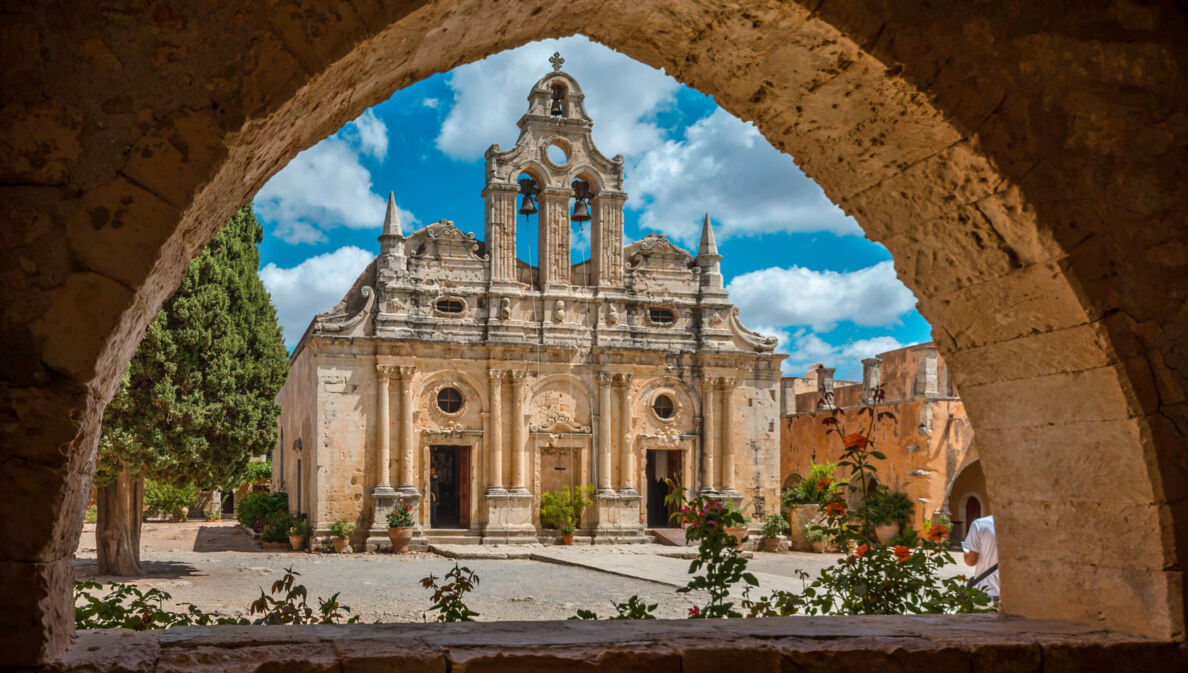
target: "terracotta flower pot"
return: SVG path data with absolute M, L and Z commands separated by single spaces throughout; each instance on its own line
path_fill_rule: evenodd
M 349 547 L 349 538 L 341 537 L 332 537 L 331 540 L 335 553 L 344 553 Z
M 564 532 L 561 536 L 563 546 L 564 545 L 571 546 L 574 542 L 574 534 L 570 533 L 566 534 Z
M 875 535 L 879 543 L 885 545 L 892 541 L 900 532 L 900 525 L 897 521 L 892 523 L 876 526 L 874 530 Z
M 778 538 L 762 538 L 762 549 L 766 552 L 776 552 L 780 551 L 780 546 L 781 540 Z
M 811 543 L 812 550 L 817 553 L 824 553 L 828 546 L 828 542 L 824 540 L 819 541 L 815 541 Z
M 392 544 L 392 554 L 398 554 L 406 553 L 409 543 L 413 536 L 413 527 L 409 526 L 401 527 L 388 527 L 388 534 Z
M 303 548 L 305 541 L 305 536 L 301 535 L 290 535 L 289 539 L 292 550 L 300 550 Z
M 735 545 L 735 549 L 741 549 L 743 542 L 747 536 L 747 528 L 743 527 L 727 527 L 726 530 L 727 534 L 733 536 L 737 540 L 737 544 Z

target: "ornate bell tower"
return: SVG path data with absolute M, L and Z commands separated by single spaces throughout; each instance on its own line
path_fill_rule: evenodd
M 623 285 L 623 207 L 627 197 L 623 189 L 623 155 L 608 159 L 595 147 L 591 133 L 593 123 L 583 106 L 584 95 L 575 78 L 560 69 L 564 61 L 556 52 L 550 60 L 554 70 L 539 80 L 528 95 L 529 110 L 518 122 L 521 133 L 514 147 L 504 152 L 497 143 L 486 151 L 485 222 L 492 293 L 517 283 L 516 240 L 516 217 L 525 215 L 538 219 L 539 291 L 559 290 L 587 278 L 572 279 L 570 257 L 570 221 L 588 222 L 591 227 L 591 271 L 588 283 L 603 288 Z

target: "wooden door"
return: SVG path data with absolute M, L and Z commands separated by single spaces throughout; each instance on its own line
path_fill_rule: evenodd
M 460 447 L 458 451 L 459 479 L 459 511 L 460 529 L 470 529 L 471 476 L 470 472 L 471 458 L 471 447 Z
M 667 451 L 667 479 L 678 486 L 683 485 L 683 451 L 675 450 Z M 675 503 L 667 505 L 669 521 L 675 521 L 673 517 L 679 509 L 679 505 Z M 670 486 L 666 491 L 666 495 L 671 493 L 673 489 Z

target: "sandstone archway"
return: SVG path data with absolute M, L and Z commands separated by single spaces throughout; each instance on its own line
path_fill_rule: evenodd
M 901 277 L 916 293 L 966 401 L 996 502 L 1006 610 L 1017 614 L 1068 619 L 1167 638 L 1184 638 L 1183 548 L 1188 542 L 1188 469 L 1183 458 L 1188 370 L 1188 241 L 1180 167 L 1186 165 L 1182 36 L 1188 26 L 1182 8 L 1120 4 L 1054 10 L 1020 0 L 941 11 L 924 1 L 815 3 L 583 0 L 538 6 L 477 1 L 387 4 L 358 0 L 351 3 L 268 3 L 232 8 L 161 2 L 118 11 L 104 7 L 40 5 L 7 9 L 1 30 L 0 156 L 3 173 L 3 372 L 4 464 L 0 483 L 9 504 L 0 520 L 0 581 L 13 602 L 0 619 L 0 646 L 18 664 L 61 651 L 68 639 L 70 559 L 79 534 L 101 412 L 145 325 L 214 229 L 289 159 L 394 90 L 429 75 L 530 40 L 579 32 L 671 73 L 758 127 L 893 252 Z M 1070 552 L 1075 547 L 1096 549 L 1092 558 Z

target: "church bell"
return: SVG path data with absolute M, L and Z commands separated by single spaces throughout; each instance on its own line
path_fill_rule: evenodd
M 536 214 L 538 210 L 532 197 L 530 194 L 524 194 L 521 207 L 519 208 L 518 213 L 526 216 Z
M 579 198 L 575 203 L 571 219 L 573 222 L 583 223 L 591 220 L 591 216 L 589 212 L 589 208 L 585 200 Z

